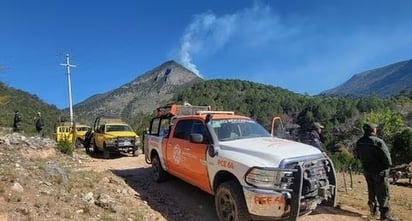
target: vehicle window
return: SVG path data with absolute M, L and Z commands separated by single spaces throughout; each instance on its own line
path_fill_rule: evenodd
M 174 131 L 173 137 L 176 138 L 180 139 L 184 139 L 188 140 L 189 138 L 189 134 L 191 131 L 193 123 L 193 120 L 181 120 L 179 121 L 178 121 Z
M 106 132 L 122 131 L 132 131 L 130 127 L 126 125 L 107 125 L 106 128 Z
M 158 118 L 154 118 L 156 119 L 153 119 L 151 126 L 150 131 L 149 133 L 153 135 L 155 135 L 159 134 L 159 128 L 160 120 L 162 119 Z
M 77 131 L 88 131 L 89 128 L 87 127 L 77 127 Z
M 208 137 L 206 126 L 201 122 L 203 121 L 195 120 L 193 124 L 191 133 L 195 134 L 199 134 L 203 135 L 204 143 L 207 143 Z
M 225 119 L 221 120 L 212 120 L 211 124 L 220 142 L 221 141 L 225 141 L 232 140 L 249 138 L 256 137 L 270 137 L 269 132 L 260 125 L 253 120 L 245 119 Z
M 99 129 L 99 132 L 104 132 L 105 130 L 105 125 L 101 125 Z
M 170 123 L 170 119 L 168 118 L 163 118 L 165 119 L 161 119 L 160 124 L 160 128 L 159 135 L 162 136 L 167 136 L 169 135 Z
M 198 120 L 194 122 L 193 125 L 192 129 L 192 133 L 201 134 L 204 136 L 206 136 L 206 128 L 204 124 L 200 121 L 199 122 Z

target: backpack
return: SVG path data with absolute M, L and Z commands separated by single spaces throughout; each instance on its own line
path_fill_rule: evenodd
M 44 123 L 42 118 L 38 118 L 36 121 L 36 129 L 40 130 L 41 129 L 44 127 Z

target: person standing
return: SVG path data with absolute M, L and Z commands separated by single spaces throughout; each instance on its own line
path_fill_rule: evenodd
M 308 144 L 317 148 L 323 152 L 324 152 L 322 146 L 322 132 L 324 128 L 324 126 L 318 122 L 314 122 L 312 125 L 312 129 L 307 135 L 306 141 L 304 143 Z
M 380 220 L 392 221 L 396 221 L 397 219 L 391 216 L 389 204 L 390 197 L 389 192 L 389 169 L 392 164 L 390 153 L 386 144 L 383 140 L 377 137 L 377 125 L 372 123 L 367 123 L 363 125 L 364 135 L 357 141 L 355 149 L 355 157 L 360 159 L 363 169 L 364 176 L 367 184 L 368 194 L 368 204 L 372 216 L 377 217 L 380 215 Z
M 37 132 L 40 137 L 44 137 L 44 122 L 42 116 L 41 117 L 41 112 L 37 112 L 37 116 L 34 118 L 35 126 Z
M 19 111 L 17 110 L 15 110 L 15 112 L 13 122 L 13 128 L 14 132 L 20 132 L 21 126 L 22 117 Z

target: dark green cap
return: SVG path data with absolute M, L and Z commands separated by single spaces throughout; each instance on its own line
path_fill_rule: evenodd
M 374 128 L 376 128 L 379 126 L 377 124 L 373 123 L 366 123 L 363 125 L 363 129 L 366 130 L 370 130 Z

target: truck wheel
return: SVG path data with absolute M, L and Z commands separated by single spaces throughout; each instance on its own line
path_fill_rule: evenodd
M 110 157 L 110 153 L 109 148 L 108 150 L 105 143 L 103 143 L 103 156 L 105 159 L 109 159 Z
M 156 182 L 161 182 L 166 180 L 167 178 L 167 172 L 163 169 L 159 158 L 158 155 L 155 155 L 152 160 L 152 172 L 153 180 Z
M 93 140 L 93 151 L 95 154 L 99 154 L 100 152 L 100 151 L 97 146 L 95 140 Z
M 219 220 L 223 221 L 247 221 L 251 220 L 240 184 L 234 181 L 227 181 L 218 186 L 215 196 L 215 206 L 216 210 Z
M 337 202 L 337 184 L 336 171 L 333 164 L 332 160 L 327 156 L 326 157 L 327 164 L 325 168 L 327 177 L 328 177 L 329 184 L 335 187 L 331 190 L 330 197 L 322 202 L 322 206 L 323 205 L 331 207 L 335 207 Z
M 132 155 L 133 157 L 138 156 L 138 147 L 133 147 L 132 151 Z

